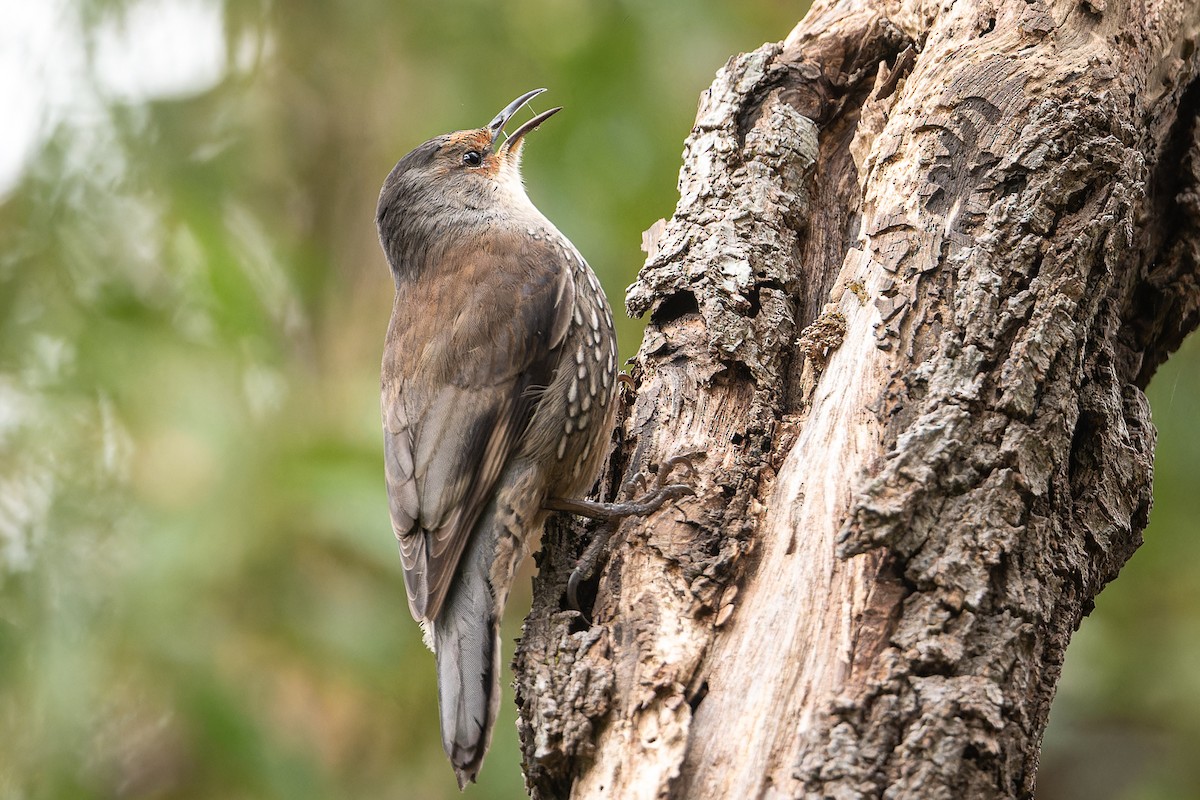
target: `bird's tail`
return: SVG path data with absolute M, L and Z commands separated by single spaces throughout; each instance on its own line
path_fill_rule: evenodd
M 490 742 L 499 704 L 500 647 L 497 609 L 489 581 L 488 561 L 482 557 L 483 541 L 491 537 L 476 535 L 460 563 L 460 571 L 432 628 L 437 667 L 441 728 L 443 745 L 455 771 L 460 789 L 475 779 Z

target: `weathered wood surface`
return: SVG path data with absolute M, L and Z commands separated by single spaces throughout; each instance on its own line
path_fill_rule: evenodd
M 576 522 L 550 527 L 516 666 L 520 725 L 530 792 L 538 798 L 1031 797 L 1040 742 L 1067 642 L 1095 596 L 1137 547 L 1149 510 L 1154 432 L 1142 388 L 1200 317 L 1200 56 L 1200 5 L 1191 0 L 860 2 L 819 2 L 784 42 L 732 59 L 705 94 L 685 154 L 674 218 L 648 234 L 649 259 L 626 299 L 630 312 L 652 316 L 633 371 L 639 387 L 625 414 L 604 489 L 679 454 L 696 454 L 696 494 L 646 519 L 629 519 L 582 615 L 565 609 L 565 580 L 587 534 Z

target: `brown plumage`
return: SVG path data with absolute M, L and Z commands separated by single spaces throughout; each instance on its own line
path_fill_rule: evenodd
M 574 247 L 529 201 L 520 180 L 520 151 L 525 135 L 559 109 L 536 116 L 497 146 L 503 126 L 539 90 L 520 97 L 484 128 L 436 137 L 407 154 L 390 173 L 381 191 L 377 215 L 381 242 L 395 277 L 396 293 L 383 359 L 382 388 L 386 476 L 393 529 L 399 542 L 411 613 L 422 624 L 437 658 L 443 743 L 461 785 L 474 779 L 489 742 L 499 696 L 499 621 L 516 568 L 545 519 L 547 499 L 578 496 L 591 486 L 603 458 L 615 408 L 616 344 L 611 311 L 595 276 Z

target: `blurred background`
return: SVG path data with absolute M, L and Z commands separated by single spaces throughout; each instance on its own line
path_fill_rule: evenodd
M 535 0 L 492 2 L 197 0 L 0 0 L 0 444 L 0 798 L 450 798 L 459 796 L 438 739 L 433 664 L 407 611 L 398 557 L 386 517 L 377 394 L 379 357 L 393 290 L 372 223 L 378 186 L 402 153 L 434 134 L 483 124 L 510 99 L 530 87 L 550 87 L 534 108 L 567 107 L 527 147 L 525 174 L 532 198 L 587 255 L 617 308 L 642 261 L 640 232 L 673 210 L 679 157 L 699 93 L 729 56 L 784 37 L 806 6 L 774 0 L 669 4 Z M 1200 349 L 1194 340 L 1162 370 L 1150 392 L 1160 436 L 1155 513 L 1144 545 L 1073 643 L 1046 740 L 1040 798 L 1195 798 L 1200 785 L 1200 499 Z M 510 692 L 481 779 L 467 798 L 523 797 Z M 506 661 L 528 605 L 528 581 L 520 581 L 509 607 Z M 618 327 L 625 356 L 637 348 L 641 326 L 622 318 Z

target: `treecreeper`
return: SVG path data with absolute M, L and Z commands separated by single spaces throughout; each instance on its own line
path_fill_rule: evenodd
M 685 486 L 661 486 L 641 503 L 603 504 L 576 499 L 593 485 L 610 442 L 617 399 L 617 346 L 611 310 L 595 274 L 571 242 L 532 204 L 523 186 L 520 168 L 524 138 L 561 108 L 537 114 L 505 137 L 504 127 L 541 89 L 520 95 L 484 127 L 437 136 L 412 150 L 395 165 L 380 191 L 376 221 L 396 289 L 382 364 L 381 394 L 386 480 L 392 526 L 399 545 L 409 606 L 436 658 L 442 742 L 461 786 L 475 780 L 489 744 L 500 697 L 499 621 L 517 568 L 552 508 L 606 519 L 650 511 L 690 490 Z

